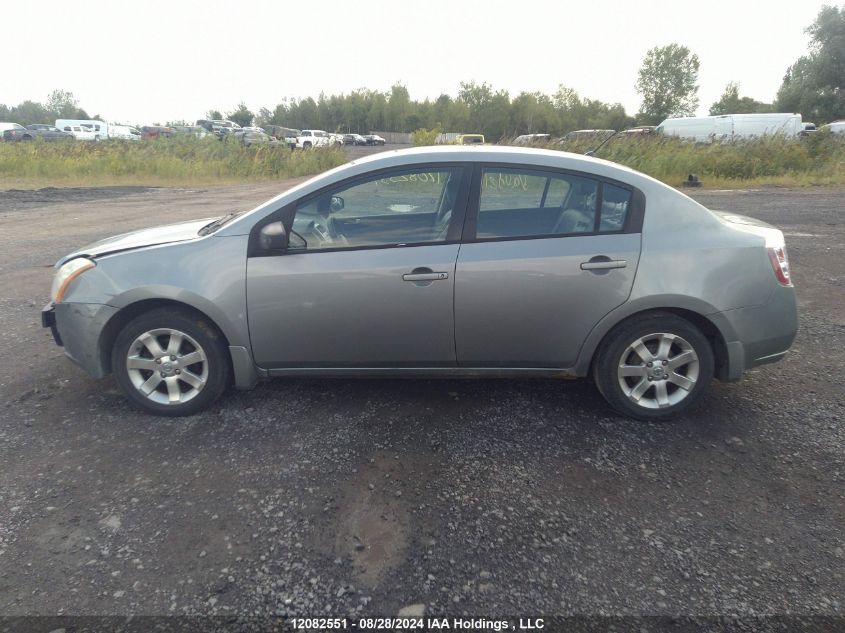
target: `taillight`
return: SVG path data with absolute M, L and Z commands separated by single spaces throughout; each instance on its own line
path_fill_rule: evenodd
M 788 257 L 785 245 L 780 246 L 771 246 L 767 247 L 767 252 L 775 275 L 779 283 L 784 286 L 792 286 Z

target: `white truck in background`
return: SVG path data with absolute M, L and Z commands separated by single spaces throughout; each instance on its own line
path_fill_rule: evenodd
M 64 131 L 73 133 L 78 140 L 105 140 L 109 137 L 108 128 L 108 124 L 99 120 L 78 120 L 60 119 L 55 121 L 55 127 Z M 83 128 L 84 132 L 78 135 L 77 131 L 72 128 L 79 127 Z
M 333 144 L 332 138 L 326 131 L 320 130 L 301 130 L 296 139 L 296 147 L 300 149 L 307 149 L 317 147 L 327 147 Z
M 124 125 L 120 125 L 108 124 L 108 138 L 113 139 L 136 140 L 140 140 L 142 135 L 138 129 L 132 126 Z
M 735 114 L 700 117 L 682 117 L 665 119 L 656 129 L 656 133 L 699 142 L 727 141 L 765 136 L 779 135 L 789 138 L 798 137 L 804 130 L 804 125 L 800 114 L 790 113 L 755 113 L 753 114 Z
M 93 127 L 87 124 L 88 122 L 84 126 L 82 121 L 74 120 L 55 120 L 55 127 L 62 131 L 70 133 L 77 140 L 90 141 L 94 141 L 98 140 Z

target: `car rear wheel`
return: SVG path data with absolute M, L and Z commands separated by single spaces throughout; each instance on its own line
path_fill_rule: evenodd
M 214 325 L 195 313 L 171 308 L 162 308 L 140 315 L 128 323 L 117 336 L 112 352 L 112 367 L 119 385 L 134 404 L 151 413 L 168 416 L 190 415 L 206 408 L 220 396 L 229 381 L 229 361 L 224 338 Z
M 664 312 L 653 312 L 625 321 L 609 333 L 598 350 L 593 367 L 593 377 L 600 392 L 614 409 L 627 416 L 646 421 L 660 421 L 670 419 L 680 414 L 699 399 L 712 378 L 714 370 L 713 352 L 710 343 L 695 325 L 676 315 Z

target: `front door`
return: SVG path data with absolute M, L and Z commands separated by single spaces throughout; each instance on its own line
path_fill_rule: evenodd
M 464 167 L 434 166 L 392 171 L 334 186 L 302 200 L 286 224 L 290 238 L 287 250 L 280 254 L 249 257 L 247 272 L 248 317 L 253 354 L 258 365 L 265 368 L 308 367 L 340 367 L 455 366 L 453 302 L 458 239 L 468 188 Z

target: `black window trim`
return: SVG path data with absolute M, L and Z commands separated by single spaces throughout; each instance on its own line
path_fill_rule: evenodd
M 472 163 L 465 161 L 452 161 L 446 162 L 434 161 L 430 162 L 388 167 L 371 171 L 331 183 L 270 213 L 254 225 L 250 232 L 248 243 L 247 257 L 259 257 L 313 254 L 347 251 L 378 250 L 394 248 L 411 248 L 423 246 L 437 246 L 461 243 L 474 172 Z M 462 170 L 461 182 L 445 240 L 357 246 L 342 246 L 312 250 L 304 249 L 290 249 L 267 251 L 260 247 L 260 232 L 263 227 L 277 221 L 282 221 L 287 232 L 291 233 L 296 210 L 299 206 L 304 205 L 334 189 L 351 187 L 364 182 L 378 178 L 380 174 L 414 171 L 456 169 Z
M 542 165 L 483 161 L 474 163 L 473 169 L 472 188 L 468 202 L 464 224 L 462 243 L 476 243 L 580 237 L 621 234 L 637 234 L 642 232 L 646 201 L 644 195 L 640 189 L 628 183 L 594 173 Z M 561 234 L 546 234 L 519 236 L 477 237 L 477 225 L 480 206 L 481 184 L 482 174 L 485 169 L 502 169 L 544 173 L 557 176 L 573 176 L 596 181 L 598 185 L 597 191 L 596 223 L 593 231 Z M 599 231 L 598 227 L 600 222 L 603 186 L 606 183 L 628 191 L 632 194 L 624 227 L 617 231 Z

